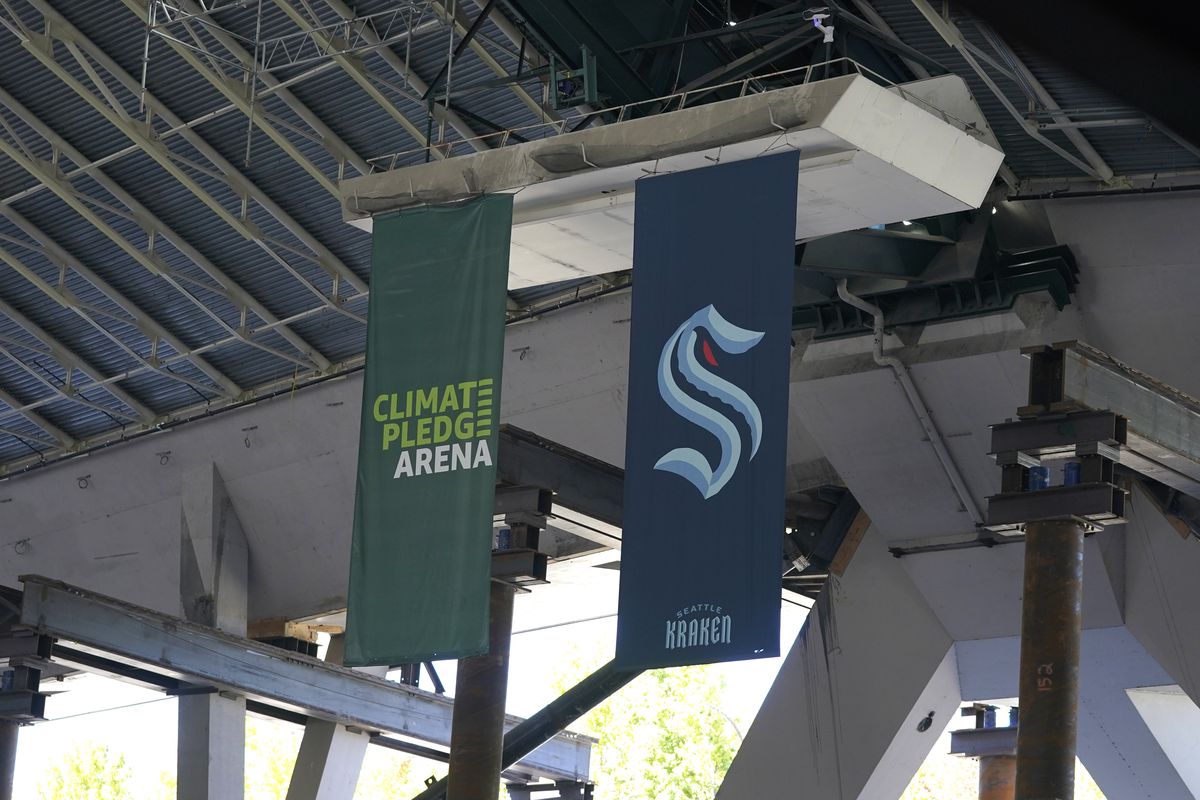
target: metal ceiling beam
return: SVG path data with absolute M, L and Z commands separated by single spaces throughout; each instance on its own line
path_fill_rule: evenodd
M 20 410 L 23 405 L 21 401 L 0 388 L 0 402 L 8 406 L 25 419 L 50 435 L 55 441 L 49 442 L 20 434 L 10 429 L 5 432 L 18 438 L 36 442 L 48 447 L 60 447 L 66 449 L 72 449 L 76 443 L 72 437 L 35 411 Z
M 411 69 L 410 65 L 389 48 L 381 48 L 375 53 L 412 87 L 418 98 L 428 91 L 429 85 Z M 462 136 L 478 153 L 491 147 L 481 135 L 454 111 L 435 106 L 434 112 L 435 116 L 442 118 Z M 348 20 L 353 18 L 354 12 L 341 0 L 325 0 L 326 4 L 342 18 Z M 363 34 L 364 38 L 375 43 L 381 41 L 373 30 L 364 29 Z M 419 134 L 418 141 L 423 144 L 424 136 Z
M 899 36 L 876 9 L 866 0 L 852 0 L 855 6 L 863 16 L 865 20 L 893 39 L 900 40 Z M 899 55 L 900 59 L 910 70 L 918 80 L 929 79 L 931 75 L 924 65 L 903 55 Z M 1002 164 L 999 173 L 1001 179 L 1011 190 L 1015 191 L 1019 183 L 1019 179 L 1008 164 Z
M 0 355 L 49 390 L 55 399 L 64 401 L 102 413 L 117 425 L 132 423 L 149 424 L 149 420 L 145 420 L 135 413 L 119 408 L 92 401 L 83 396 L 82 391 L 75 388 L 73 384 L 73 371 L 67 367 L 65 380 L 61 382 L 44 364 L 38 362 L 30 363 L 13 350 L 30 348 L 42 355 L 37 347 L 8 339 L 4 344 L 0 344 Z
M 83 200 L 73 186 L 57 176 L 56 165 L 28 158 L 21 149 L 0 137 L 0 151 L 32 176 L 47 185 L 53 193 L 133 260 L 153 275 L 157 275 L 183 295 L 227 333 L 237 336 L 246 344 L 305 368 L 316 367 L 315 363 L 305 358 L 298 358 L 245 336 L 172 274 L 172 270 L 154 249 L 153 229 L 147 231 L 147 244 L 144 248 L 136 245 L 111 226 Z M 230 281 L 230 289 L 241 289 Z
M 972 54 L 961 33 L 953 22 L 943 17 L 929 4 L 928 0 L 912 0 L 914 5 L 949 46 L 957 51 L 996 98 L 1028 135 L 1083 172 L 1102 181 L 1110 179 L 1113 175 L 1109 169 L 1107 175 L 1090 164 L 1083 161 L 1041 134 L 1035 125 L 1029 122 L 1011 102 L 1002 90 L 986 72 Z
M 50 285 L 25 263 L 0 247 L 0 259 L 59 305 L 76 314 L 146 368 L 169 378 L 218 395 L 237 396 L 243 391 L 234 381 L 199 356 L 187 359 L 203 374 L 213 381 L 215 385 L 206 385 L 170 371 L 149 361 L 96 319 L 96 315 L 104 313 L 139 331 L 150 340 L 153 353 L 157 339 L 165 342 L 177 353 L 188 353 L 189 347 L 166 329 L 156 320 L 88 267 L 65 251 L 60 245 L 9 206 L 0 205 L 0 214 L 33 240 L 40 254 L 60 271 L 59 286 Z M 68 270 L 73 270 L 115 304 L 128 317 L 122 317 L 87 307 L 66 287 L 65 276 Z
M 1036 78 L 1020 58 L 993 32 L 984 25 L 977 25 L 978 30 L 1002 59 L 1008 63 L 1022 83 L 1032 91 L 1036 99 L 1049 112 L 1053 122 L 1061 126 L 1065 136 L 1096 171 L 1101 179 L 1106 180 L 1113 178 L 1113 171 L 1082 133 L 1073 127 L 1071 121 L 1040 81 Z
M 184 238 L 169 227 L 102 171 L 98 169 L 91 172 L 91 177 L 130 212 L 134 221 L 152 240 L 160 236 L 170 242 L 176 249 L 216 282 L 225 295 L 240 310 L 249 309 L 265 323 L 278 323 L 278 318 L 220 268 L 211 262 Z M 86 162 L 86 157 L 12 96 L 0 87 L 0 105 L 11 109 L 27 125 L 46 140 L 54 150 L 62 152 L 75 165 Z M 331 363 L 316 348 L 288 328 L 279 326 L 277 333 L 318 369 L 327 369 Z
M 67 399 L 93 406 L 96 404 L 82 400 L 70 384 L 70 374 L 76 368 L 93 381 L 105 380 L 108 376 L 13 307 L 0 298 L 0 313 L 34 337 L 49 349 L 49 355 L 68 377 L 66 387 L 52 387 Z M 155 412 L 117 385 L 104 385 L 104 390 L 135 413 L 143 422 L 150 422 L 157 416 Z M 9 355 L 15 360 L 15 356 Z
M 211 416 L 215 413 L 266 398 L 329 379 L 338 377 L 361 368 L 364 357 L 359 355 L 338 363 L 330 375 L 287 375 L 264 384 L 247 389 L 237 396 L 210 399 L 164 414 L 154 426 L 130 431 L 122 428 L 110 429 L 77 442 L 77 450 L 85 451 L 128 439 L 135 435 L 161 429 L 165 426 Z M 95 383 L 99 386 L 109 385 L 140 375 L 163 370 L 173 365 L 238 342 L 237 337 L 231 336 L 171 355 L 157 358 L 154 364 L 146 363 Z M 10 412 L 0 411 L 0 421 L 23 412 L 35 410 L 53 402 L 54 398 L 44 398 L 21 405 Z M 281 324 L 292 324 L 330 311 L 329 306 L 320 306 L 284 319 Z M 0 476 L 13 471 L 22 471 L 30 466 L 28 460 L 0 463 Z M 163 373 L 184 382 L 191 382 L 187 378 L 171 373 Z M 346 302 L 365 300 L 370 295 L 358 295 Z
M 868 22 L 888 36 L 899 41 L 899 37 L 874 7 L 866 0 L 852 0 L 854 5 Z M 932 77 L 926 67 L 917 61 L 904 55 L 899 55 L 901 60 L 917 79 L 926 79 Z
M 426 136 L 383 92 L 369 75 L 361 59 L 343 54 L 335 54 L 330 56 L 353 81 L 382 109 L 407 131 L 420 148 L 426 146 Z M 301 29 L 310 31 L 314 39 L 322 46 L 328 49 L 333 47 L 332 39 L 317 31 L 301 11 L 293 6 L 291 0 L 275 0 L 277 7 L 282 11 Z M 434 150 L 435 156 L 439 158 L 445 157 L 440 151 Z M 355 17 L 352 11 L 349 18 Z M 365 35 L 365 40 L 371 38 Z M 364 28 L 364 34 L 368 29 Z
M 131 144 L 91 161 L 86 160 L 80 165 L 65 173 L 64 177 L 71 179 L 103 167 L 134 154 L 143 152 L 138 144 Z M 158 140 L 163 141 L 178 136 L 185 131 L 223 116 L 241 110 L 238 104 L 229 103 L 219 108 L 205 113 L 176 127 L 171 127 L 158 134 Z M 337 66 L 332 62 L 325 62 L 280 83 L 279 86 L 291 86 L 321 74 Z M 39 183 L 0 199 L 0 203 L 13 203 L 44 190 L 46 187 Z M 257 94 L 259 100 L 273 93 L 271 89 L 264 89 Z
M 256 186 L 148 91 L 143 92 L 139 83 L 44 0 L 27 0 L 44 18 L 46 35 L 33 31 L 13 14 L 6 18 L 0 13 L 0 22 L 17 36 L 25 48 L 49 70 L 130 139 L 223 220 L 246 238 L 256 243 L 311 291 L 337 311 L 345 300 L 338 295 L 341 282 L 349 283 L 359 294 L 367 291 L 366 283 L 276 203 Z M 115 108 L 92 91 L 55 60 L 53 44 L 60 41 L 80 59 L 85 52 L 130 94 L 143 100 L 147 115 L 144 122 L 131 119 L 123 108 Z M 242 202 L 243 213 L 240 217 L 229 211 L 218 198 L 206 191 L 179 166 L 177 157 L 156 134 L 153 123 L 156 116 L 173 129 L 181 129 L 181 137 L 201 154 L 224 178 L 224 182 Z M 273 217 L 312 253 L 311 260 L 332 278 L 332 286 L 328 295 L 301 275 L 266 242 L 261 231 L 246 215 L 246 206 L 251 199 Z
M 340 165 L 349 164 L 361 174 L 369 173 L 369 165 L 317 115 L 287 89 L 279 87 L 280 81 L 268 72 L 257 68 L 254 55 L 246 51 L 236 38 L 226 33 L 218 25 L 204 25 L 205 31 L 211 35 L 253 76 L 259 79 L 305 123 L 313 130 L 321 144 Z M 332 183 L 327 175 L 294 147 L 290 140 L 274 127 L 266 124 L 263 115 L 253 113 L 252 98 L 244 93 L 245 85 L 234 82 L 222 72 L 206 67 L 196 53 L 172 39 L 166 38 L 172 48 L 226 97 L 228 101 L 237 105 L 296 162 L 328 189 Z M 205 9 L 192 0 L 179 0 L 180 7 L 197 16 L 201 25 L 208 19 Z M 127 7 L 145 21 L 149 12 L 149 4 L 141 0 L 124 0 Z
M 696 78 L 681 88 L 679 92 L 689 92 L 708 85 L 719 85 L 731 80 L 735 80 L 755 71 L 775 59 L 788 54 L 820 38 L 822 34 L 812 32 L 806 27 L 799 27 L 787 33 L 733 61 Z M 693 96 L 697 98 L 702 97 L 706 92 Z
M 514 83 L 509 86 L 510 90 L 535 114 L 543 121 L 560 121 L 560 116 L 537 101 L 523 87 Z M 467 33 L 470 23 L 460 3 L 454 2 L 454 15 L 450 14 L 446 7 L 445 0 L 431 0 L 431 4 L 442 19 L 450 19 L 452 15 L 455 32 L 461 37 Z M 508 77 L 508 72 L 501 63 L 486 50 L 478 41 L 472 40 L 469 45 L 471 50 L 498 76 Z

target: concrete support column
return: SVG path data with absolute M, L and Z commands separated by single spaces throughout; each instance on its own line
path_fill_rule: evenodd
M 1017 800 L 1073 799 L 1078 722 L 1080 645 L 1081 639 L 1084 535 L 1083 527 L 1071 519 L 1030 522 L 1026 527 L 1024 578 L 1019 684 L 1020 723 L 1018 733 L 1016 791 Z
M 244 789 L 245 698 L 214 694 L 182 695 L 178 701 L 177 800 L 217 800 L 242 798 Z
M 309 718 L 305 726 L 305 731 L 289 785 L 286 800 L 352 800 L 354 795 L 369 741 L 368 733 L 329 721 Z M 343 659 L 344 637 L 339 635 L 332 638 L 325 657 L 326 662 L 341 664 Z M 387 674 L 387 666 L 361 668 L 360 671 L 381 677 Z
M 490 800 L 499 794 L 503 747 L 505 707 L 515 588 L 493 580 L 491 586 L 490 609 L 489 652 L 484 655 L 459 660 L 452 728 L 447 800 Z
M 246 634 L 247 604 L 248 548 L 244 532 L 215 465 L 209 463 L 184 474 L 181 501 L 180 595 L 184 618 L 242 636 Z M 177 800 L 240 800 L 244 793 L 245 699 L 220 693 L 180 696 L 178 708 Z
M 19 727 L 17 723 L 6 720 L 0 720 L 0 800 L 13 800 L 13 784 L 15 775 L 17 743 Z
M 830 581 L 786 658 L 717 795 L 718 800 L 754 800 L 802 797 L 806 800 L 870 800 L 899 797 L 957 711 L 961 699 L 955 650 L 950 638 L 911 580 L 902 561 L 891 556 L 882 537 L 871 527 L 840 581 Z

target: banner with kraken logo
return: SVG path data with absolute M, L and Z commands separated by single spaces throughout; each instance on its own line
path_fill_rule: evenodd
M 371 286 L 344 664 L 356 666 L 406 663 L 462 657 L 487 651 L 491 538 L 512 205 L 512 195 L 495 195 L 454 206 L 424 207 L 374 220 Z
M 799 152 L 793 151 L 639 180 L 636 188 L 634 261 L 621 578 L 616 660 L 624 668 L 651 668 L 773 656 L 778 655 L 792 293 Z

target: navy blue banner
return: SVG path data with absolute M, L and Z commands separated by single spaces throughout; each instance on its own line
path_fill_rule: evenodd
M 617 662 L 625 668 L 649 668 L 778 656 L 794 245 L 799 152 L 790 152 L 639 180 L 636 188 L 634 269 Z

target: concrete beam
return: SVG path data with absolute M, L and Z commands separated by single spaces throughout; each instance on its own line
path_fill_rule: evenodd
M 1132 687 L 1160 685 L 1170 679 L 1159 664 L 1124 627 L 1084 630 L 1081 645 L 1078 757 L 1107 797 L 1125 800 L 1194 800 L 1186 786 L 1125 691 Z M 959 678 L 964 700 L 983 702 L 1016 697 L 1020 643 L 1017 636 L 957 642 Z
M 246 636 L 247 616 L 249 549 L 244 531 L 215 464 L 206 463 L 184 473 L 181 503 L 181 542 L 180 591 L 184 617 L 192 622 L 213 627 L 238 636 Z
M 806 800 L 899 797 L 960 704 L 956 658 L 952 641 L 896 559 L 887 552 L 885 541 L 871 528 L 842 579 L 827 586 L 781 669 L 718 794 L 718 800 L 795 797 L 802 792 Z M 932 711 L 932 723 L 922 731 L 917 727 Z
M 1200 638 L 1195 634 L 1200 628 L 1200 585 L 1195 577 L 1200 573 L 1200 541 L 1193 537 L 1183 538 L 1157 509 L 1140 485 L 1134 483 L 1127 510 L 1125 607 L 1127 628 L 1173 679 L 1165 683 L 1177 683 L 1193 702 L 1200 702 Z
M 286 800 L 353 800 L 362 764 L 371 735 L 362 729 L 348 727 L 326 720 L 310 718 L 305 725 L 304 734 L 289 784 Z M 344 635 L 332 636 L 325 658 L 328 663 L 341 664 L 344 650 Z M 387 666 L 361 668 L 356 671 L 382 678 L 387 674 Z
M 246 633 L 248 588 L 247 583 L 249 553 L 245 536 L 215 464 L 209 463 L 185 473 L 181 505 L 180 597 L 186 619 L 243 637 Z M 208 694 L 185 694 L 179 698 L 178 716 L 177 770 L 178 800 L 235 800 L 243 796 L 245 747 L 245 697 L 234 693 L 221 692 Z
M 1200 760 L 1195 755 L 1200 752 L 1200 708 L 1177 686 L 1129 688 L 1127 694 L 1166 756 L 1170 760 L 1189 791 L 1196 797 L 1200 797 Z

